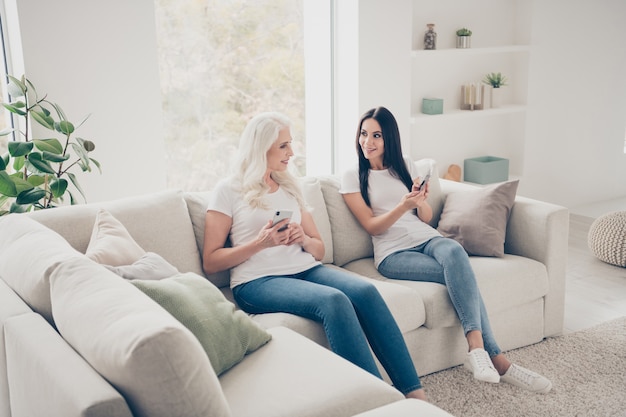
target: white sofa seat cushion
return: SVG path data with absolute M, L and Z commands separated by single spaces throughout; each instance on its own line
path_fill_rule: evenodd
M 492 314 L 539 299 L 548 293 L 548 279 L 545 266 L 539 262 L 523 257 L 512 255 L 505 255 L 501 258 L 481 257 L 470 257 L 470 262 L 477 277 L 478 284 L 488 310 Z M 374 268 L 373 258 L 351 262 L 343 267 L 347 269 L 386 283 L 412 289 L 417 293 L 425 316 L 417 317 L 426 328 L 448 327 L 458 325 L 459 321 L 445 286 L 437 283 L 387 279 Z M 399 324 L 407 322 L 403 315 L 396 312 L 394 307 L 392 311 Z M 406 328 L 401 327 L 402 331 L 406 333 Z M 388 301 L 389 304 L 397 301 Z
M 359 414 L 353 417 L 435 417 L 453 417 L 452 415 L 445 411 L 430 403 L 415 399 L 407 399 L 396 402 Z
M 221 385 L 234 417 L 319 417 L 337 417 L 352 416 L 361 412 L 403 399 L 403 395 L 393 387 L 333 353 L 291 330 L 281 327 L 269 329 L 272 336 L 272 341 L 249 355 L 235 367 L 220 376 Z
M 32 312 L 27 314 L 16 316 L 8 320 L 5 326 L 11 409 L 14 416 L 80 416 L 85 417 L 132 416 L 130 409 L 121 395 L 75 352 L 41 316 Z
M 74 257 L 83 256 L 73 248 L 62 236 L 23 214 L 12 214 L 0 219 L 0 277 L 36 312 L 40 313 L 48 322 L 53 323 L 50 298 L 50 274 L 53 267 L 59 262 Z
M 230 416 L 229 410 L 220 388 L 219 382 L 206 354 L 199 342 L 189 330 L 156 303 L 127 281 L 85 257 L 80 257 L 62 263 L 51 273 L 51 294 L 54 319 L 63 338 L 121 393 L 130 407 L 135 417 L 157 417 Z

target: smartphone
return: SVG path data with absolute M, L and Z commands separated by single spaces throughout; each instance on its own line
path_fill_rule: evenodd
M 274 216 L 272 220 L 272 225 L 274 225 L 281 221 L 285 219 L 291 219 L 293 212 L 290 210 L 276 210 L 274 214 Z M 289 222 L 288 221 L 285 225 L 278 229 L 278 231 L 284 231 L 287 227 Z
M 423 187 L 427 184 L 431 176 L 431 175 L 429 172 L 424 178 L 418 188 L 418 191 L 421 191 Z

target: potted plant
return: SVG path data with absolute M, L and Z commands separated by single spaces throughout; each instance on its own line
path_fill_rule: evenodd
M 492 72 L 485 75 L 482 81 L 485 84 L 491 86 L 490 99 L 491 107 L 495 108 L 500 106 L 500 95 L 498 89 L 506 85 L 507 85 L 507 78 L 499 72 L 497 73 Z
M 40 97 L 32 83 L 23 76 L 19 79 L 9 75 L 7 89 L 10 96 L 10 102 L 0 104 L 17 117 L 16 128 L 9 128 L 0 132 L 0 137 L 14 133 L 14 140 L 8 142 L 8 152 L 0 157 L 0 216 L 10 213 L 16 213 L 58 206 L 68 194 L 72 205 L 78 203 L 73 192 L 68 187 L 71 183 L 86 202 L 85 196 L 72 169 L 80 168 L 83 172 L 90 171 L 94 165 L 100 170 L 100 163 L 88 155 L 96 148 L 93 142 L 82 138 L 72 136 L 88 117 L 76 126 L 69 121 L 60 106 L 48 100 L 46 95 Z M 32 122 L 34 122 L 55 133 L 60 139 L 48 136 L 40 139 L 33 137 Z
M 470 29 L 466 28 L 461 28 L 456 31 L 457 39 L 456 44 L 456 48 L 470 48 L 471 46 L 471 38 L 472 32 Z

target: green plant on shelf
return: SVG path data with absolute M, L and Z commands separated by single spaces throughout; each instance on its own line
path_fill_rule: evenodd
M 0 104 L 15 116 L 15 128 L 8 128 L 1 131 L 0 136 L 14 135 L 14 139 L 7 142 L 8 153 L 0 156 L 0 216 L 10 213 L 18 213 L 55 207 L 59 205 L 68 194 L 72 205 L 78 202 L 69 187 L 70 181 L 74 189 L 86 200 L 75 174 L 69 170 L 80 168 L 83 172 L 92 171 L 93 165 L 100 170 L 100 163 L 88 155 L 96 148 L 92 141 L 72 136 L 75 132 L 86 120 L 88 116 L 80 123 L 76 125 L 69 121 L 59 105 L 48 100 L 46 95 L 40 97 L 32 83 L 22 75 L 20 80 L 8 74 L 7 90 L 11 100 Z M 50 131 L 44 138 L 34 138 L 32 126 L 35 122 Z M 52 137 L 53 133 L 60 136 L 60 139 Z
M 472 35 L 472 31 L 467 28 L 461 28 L 456 31 L 456 35 L 459 36 L 470 36 Z
M 503 86 L 507 85 L 507 78 L 499 72 L 497 73 L 491 72 L 493 73 L 486 74 L 483 80 L 482 81 L 483 83 L 489 85 L 494 88 L 499 88 Z

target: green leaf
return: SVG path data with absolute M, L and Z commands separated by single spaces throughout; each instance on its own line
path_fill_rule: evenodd
M 41 185 L 45 182 L 46 178 L 47 175 L 30 174 L 27 180 L 27 182 L 32 185 L 36 187 Z
M 4 130 L 0 131 L 0 136 L 5 136 L 10 134 L 16 131 L 17 130 L 12 128 L 8 128 L 6 129 L 2 129 Z
M 33 184 L 27 180 L 24 180 L 21 173 L 15 173 L 10 176 L 16 187 L 17 194 L 18 194 L 26 190 L 28 190 L 34 188 L 34 184 Z
M 38 172 L 51 174 L 55 174 L 56 172 L 48 162 L 43 160 L 42 154 L 35 152 L 30 154 L 26 163 L 30 171 L 34 172 Z
M 10 209 L 10 213 L 25 213 L 31 210 L 32 206 L 33 205 L 24 205 L 18 204 L 14 201 L 11 205 Z
M 17 188 L 12 178 L 4 171 L 0 171 L 0 194 L 10 197 L 15 197 L 18 195 Z
M 73 133 L 75 129 L 73 124 L 70 122 L 66 120 L 62 120 L 55 126 L 57 131 L 64 134 L 69 135 Z
M 28 154 L 32 151 L 34 143 L 32 142 L 10 141 L 8 144 L 8 149 L 11 156 L 16 157 L 23 156 Z
M 7 166 L 7 164 L 4 159 L 5 158 L 0 158 L 0 171 L 5 171 Z
M 50 189 L 52 193 L 55 198 L 59 198 L 63 196 L 66 190 L 68 185 L 68 181 L 62 178 L 57 178 L 59 179 L 55 179 L 50 182 Z
M 42 156 L 43 160 L 48 161 L 52 163 L 59 163 L 67 161 L 70 157 L 70 155 L 59 155 L 55 153 L 52 153 L 45 151 L 43 153 L 42 151 Z
M 51 153 L 59 155 L 63 153 L 63 147 L 61 143 L 55 137 L 50 139 L 37 139 L 33 140 L 34 145 L 41 151 L 45 151 Z
M 21 97 L 25 96 L 27 89 L 26 85 L 16 78 L 10 75 L 7 75 L 9 81 L 7 86 L 7 90 L 10 96 L 14 98 Z
M 55 127 L 53 118 L 48 115 L 47 115 L 42 111 L 38 111 L 33 110 L 31 113 L 32 118 L 36 121 L 41 125 L 51 130 L 55 130 Z
M 81 161 L 81 165 L 84 166 L 89 167 L 89 158 L 87 154 L 87 151 L 81 146 L 75 143 L 71 143 L 72 147 L 77 155 L 80 159 Z M 82 170 L 85 171 L 85 169 Z
M 13 161 L 13 169 L 16 171 L 21 171 L 25 164 L 26 159 L 25 156 L 21 156 L 19 157 L 15 157 Z
M 101 175 L 102 173 L 101 166 L 99 162 L 96 160 L 92 158 L 89 158 L 91 162 L 93 162 L 97 167 L 100 173 Z
M 91 151 L 95 150 L 95 145 L 92 141 L 83 139 L 83 138 L 76 137 L 77 142 L 88 152 L 93 152 Z
M 86 201 L 86 197 L 77 179 L 75 174 L 68 172 L 67 174 L 70 180 L 74 186 L 79 192 L 85 201 Z M 72 204 L 74 204 L 74 199 L 73 194 L 69 191 L 71 202 L 72 200 Z
M 1 103 L 3 107 L 4 107 L 9 111 L 13 113 L 17 114 L 21 116 L 26 116 L 27 112 L 18 108 L 13 105 L 6 103 Z
M 21 205 L 30 204 L 34 203 L 45 197 L 46 191 L 40 188 L 34 188 L 29 190 L 21 192 L 16 199 L 16 203 Z

